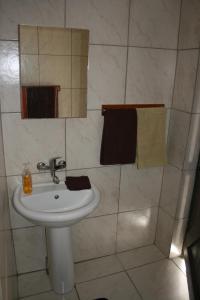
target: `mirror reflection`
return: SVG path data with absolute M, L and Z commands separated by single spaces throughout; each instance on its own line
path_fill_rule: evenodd
M 88 54 L 89 31 L 80 29 L 61 28 L 20 25 L 19 30 L 20 60 L 21 84 L 21 96 L 22 118 L 46 118 L 79 117 L 86 117 L 87 109 L 87 76 Z

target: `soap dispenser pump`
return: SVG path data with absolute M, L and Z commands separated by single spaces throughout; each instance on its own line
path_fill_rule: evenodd
M 31 164 L 27 163 L 24 163 L 24 167 L 22 177 L 23 190 L 24 194 L 31 194 L 32 192 L 32 177 L 29 166 Z

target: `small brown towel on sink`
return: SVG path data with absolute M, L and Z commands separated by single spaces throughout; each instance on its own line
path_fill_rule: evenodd
M 123 164 L 134 163 L 136 158 L 136 150 L 137 128 L 137 118 L 136 109 L 130 109 L 126 110 L 122 109 L 109 109 L 104 112 L 104 125 L 102 139 L 100 159 L 100 163 L 103 165 L 116 164 Z
M 88 177 L 89 176 L 78 176 L 80 177 L 67 176 L 66 179 L 65 183 L 68 189 L 70 190 L 74 190 L 74 191 L 76 190 L 91 189 L 91 186 L 90 181 Z

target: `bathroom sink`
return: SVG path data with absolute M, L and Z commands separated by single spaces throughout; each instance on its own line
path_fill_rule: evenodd
M 33 189 L 32 194 L 28 195 L 24 194 L 21 185 L 16 188 L 13 198 L 13 205 L 18 213 L 36 225 L 46 226 L 47 250 L 48 263 L 47 267 L 49 274 L 51 283 L 54 291 L 59 294 L 65 294 L 70 292 L 74 286 L 74 269 L 71 236 L 71 226 L 81 220 L 93 211 L 97 206 L 100 200 L 100 194 L 96 187 L 93 184 L 91 189 L 76 191 L 69 191 L 64 183 L 57 184 L 51 183 L 41 184 L 33 185 Z
M 71 225 L 76 223 L 85 217 L 93 211 L 97 207 L 100 197 L 99 192 L 94 185 L 89 189 L 77 191 L 71 191 L 67 189 L 65 184 L 63 183 L 57 185 L 53 183 L 47 183 L 41 184 L 33 185 L 33 190 L 32 194 L 28 195 L 24 194 L 23 191 L 22 186 L 18 186 L 14 194 L 13 202 L 14 206 L 18 213 L 33 223 L 47 227 L 63 227 Z

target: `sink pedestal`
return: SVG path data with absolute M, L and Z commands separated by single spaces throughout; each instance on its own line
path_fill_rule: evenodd
M 73 289 L 74 285 L 74 269 L 72 252 L 71 245 L 71 232 L 70 227 L 57 228 L 53 228 L 49 227 L 50 228 L 46 228 L 47 238 L 48 265 L 51 283 L 54 291 L 59 294 L 64 294 L 69 293 Z

